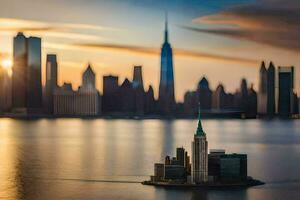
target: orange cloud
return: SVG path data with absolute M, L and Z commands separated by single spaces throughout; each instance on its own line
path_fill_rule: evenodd
M 183 27 L 184 28 L 196 32 L 214 34 L 234 38 L 242 40 L 246 40 L 269 45 L 294 51 L 300 51 L 300 28 L 299 24 L 300 14 L 300 2 L 293 0 L 278 0 L 274 1 L 266 0 L 258 4 L 253 4 L 235 7 L 223 12 L 216 14 L 197 18 L 193 20 L 194 23 L 199 24 L 209 24 L 213 25 L 213 28 Z M 215 29 L 216 25 L 224 25 L 221 27 Z
M 154 48 L 135 46 L 130 45 L 108 44 L 104 44 L 99 43 L 95 44 L 88 43 L 86 44 L 73 44 L 72 46 L 79 48 L 90 50 L 103 51 L 125 52 L 127 53 L 140 54 L 152 56 L 159 56 L 160 52 L 160 48 Z M 249 63 L 253 64 L 258 62 L 259 61 L 245 58 L 241 58 L 230 56 L 212 54 L 194 51 L 191 51 L 182 49 L 178 49 L 174 48 L 174 54 L 179 57 L 189 58 L 200 59 L 205 59 L 221 61 L 232 62 Z

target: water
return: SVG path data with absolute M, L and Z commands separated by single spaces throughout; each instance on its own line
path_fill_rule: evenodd
M 175 155 L 175 147 L 184 146 L 190 152 L 192 139 L 198 122 L 194 120 L 177 120 L 173 121 L 153 120 L 102 120 L 62 119 L 48 120 L 44 119 L 27 121 L 23 120 L 0 119 L 0 199 L 11 200 L 27 199 L 32 200 L 77 199 L 75 200 L 118 199 L 135 200 L 166 199 L 170 200 L 183 199 L 193 200 L 200 199 L 216 200 L 221 199 L 261 199 L 265 200 L 284 199 L 300 199 L 300 121 L 222 120 L 203 120 L 203 126 L 208 138 L 209 148 L 217 149 L 221 148 L 230 153 L 236 152 L 248 154 L 248 174 L 267 183 L 266 185 L 247 189 L 231 190 L 179 190 L 158 188 L 142 185 L 138 182 L 148 179 L 153 172 L 153 164 L 163 160 L 166 154 Z

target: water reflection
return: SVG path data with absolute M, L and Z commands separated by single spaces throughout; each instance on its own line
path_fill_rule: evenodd
M 153 163 L 162 161 L 167 154 L 175 156 L 175 148 L 182 145 L 190 152 L 190 143 L 197 125 L 195 120 L 183 120 L 171 121 L 149 120 L 140 121 L 130 120 L 91 120 L 69 119 L 45 120 L 22 120 L 0 119 L 0 199 L 16 200 L 55 199 L 151 199 L 206 199 L 210 200 L 225 199 L 272 199 L 277 198 L 296 199 L 300 194 L 300 183 L 294 180 L 300 180 L 300 121 L 220 120 L 204 120 L 204 127 L 207 134 L 210 148 L 225 148 L 229 152 L 243 152 L 248 154 L 248 174 L 268 182 L 266 186 L 257 187 L 244 190 L 218 191 L 194 190 L 178 190 L 155 188 L 137 183 L 126 183 L 126 181 L 138 182 L 143 180 L 153 173 Z

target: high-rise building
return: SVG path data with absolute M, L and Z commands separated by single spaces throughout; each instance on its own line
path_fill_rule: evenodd
M 264 115 L 273 116 L 275 113 L 275 69 L 274 65 L 271 61 L 267 70 L 264 62 L 262 62 L 261 69 L 260 68 L 259 88 L 257 96 L 257 111 L 259 115 Z
M 164 42 L 162 46 L 161 53 L 161 66 L 160 75 L 159 96 L 159 104 L 160 110 L 162 114 L 170 115 L 173 112 L 175 104 L 174 87 L 174 82 L 173 61 L 173 57 L 172 48 L 169 42 L 168 37 L 168 20 L 166 19 L 165 25 L 165 29 Z
M 142 74 L 142 66 L 134 66 L 133 77 L 132 85 L 134 89 L 139 88 L 140 88 L 144 91 L 143 79 Z
M 216 89 L 213 93 L 212 104 L 212 106 L 214 109 L 221 110 L 226 108 L 226 102 L 227 104 L 226 100 L 227 94 L 225 92 L 224 86 L 221 84 L 219 84 Z
M 73 84 L 68 83 L 64 83 L 62 87 L 59 87 L 54 90 L 53 100 L 54 110 L 54 115 L 75 115 L 75 96 L 76 94 L 74 90 L 73 92 L 72 85 Z
M 118 93 L 119 93 L 120 105 L 120 111 L 125 114 L 129 115 L 133 113 L 134 113 L 135 109 L 135 92 L 132 86 L 132 83 L 126 78 L 123 82 L 119 88 Z
M 27 112 L 30 113 L 41 113 L 42 111 L 42 90 L 41 69 L 41 39 L 36 37 L 29 37 L 27 40 L 27 94 Z
M 14 58 L 14 62 L 12 80 L 12 99 L 14 111 L 18 112 L 29 113 L 34 113 L 41 112 L 42 104 L 42 94 L 41 71 L 41 38 L 32 37 L 26 38 L 23 33 L 19 33 L 14 39 L 13 52 Z
M 178 161 L 179 165 L 184 166 L 185 166 L 185 150 L 182 146 L 181 148 L 177 148 L 176 151 L 176 158 Z
M 6 112 L 10 110 L 11 106 L 11 79 L 8 70 L 4 69 L 3 66 L 0 65 L 0 112 Z
M 184 113 L 186 116 L 196 116 L 197 105 L 199 105 L 199 98 L 197 96 L 197 92 L 193 91 L 187 91 L 184 96 L 184 103 L 183 107 Z
M 100 114 L 101 108 L 100 103 L 100 95 L 96 88 L 95 83 L 95 74 L 90 64 L 89 64 L 87 68 L 84 72 L 82 78 L 82 85 L 78 90 L 76 94 L 75 102 L 76 110 L 75 109 L 76 115 L 87 116 L 94 116 Z
M 259 82 L 258 97 L 257 102 L 258 100 L 258 105 L 257 109 L 258 113 L 264 115 L 267 113 L 268 91 L 268 74 L 267 70 L 265 66 L 265 62 L 262 62 L 260 70 Z
M 212 91 L 210 89 L 208 80 L 204 77 L 199 81 L 197 90 L 200 104 L 201 108 L 201 110 L 210 110 L 212 106 Z
M 57 56 L 53 54 L 49 54 L 48 56 L 47 54 L 46 67 L 46 83 L 45 88 L 46 86 L 45 103 L 45 109 L 47 113 L 52 114 L 53 114 L 53 98 L 54 90 L 58 87 L 57 82 Z
M 198 127 L 196 133 L 194 136 L 194 140 L 192 143 L 192 181 L 197 184 L 199 184 L 204 183 L 208 181 L 208 143 L 206 139 L 206 135 L 202 127 L 201 120 L 200 105 L 199 108 Z
M 134 90 L 135 102 L 135 114 L 139 115 L 143 115 L 144 113 L 144 106 L 145 94 L 143 82 L 142 73 L 142 66 L 134 66 L 134 69 L 132 86 Z
M 268 81 L 267 82 L 267 113 L 269 116 L 273 116 L 275 113 L 275 79 L 275 67 L 273 63 L 271 61 L 268 69 L 267 72 L 267 77 Z
M 86 90 L 92 90 L 92 91 L 96 89 L 95 78 L 95 74 L 93 70 L 92 69 L 91 65 L 89 64 L 87 68 L 84 72 L 82 78 L 82 88 L 84 88 Z
M 156 102 L 154 96 L 154 91 L 152 86 L 150 85 L 148 90 L 145 95 L 145 113 L 148 114 L 154 114 L 156 110 Z
M 279 67 L 278 70 L 278 114 L 284 117 L 288 117 L 292 116 L 294 103 L 293 104 L 294 96 L 293 98 L 294 92 L 293 94 L 294 82 L 294 67 Z
M 257 94 L 253 87 L 253 83 L 248 91 L 248 102 L 246 116 L 248 118 L 256 118 L 257 116 Z
M 13 44 L 13 65 L 12 72 L 13 70 L 12 77 L 12 105 L 15 110 L 22 111 L 24 112 L 26 110 L 27 102 L 26 104 L 27 92 L 27 71 L 28 67 L 27 56 L 28 53 L 27 48 L 27 38 L 22 34 L 24 33 L 18 33 L 16 37 L 14 37 Z
M 102 108 L 103 112 L 109 113 L 110 112 L 114 112 L 118 111 L 120 106 L 119 107 L 118 92 L 119 87 L 118 82 L 118 77 L 109 75 L 110 76 L 104 76 L 103 79 L 103 95 Z
M 55 89 L 54 94 L 54 114 L 57 115 L 93 116 L 100 114 L 101 110 L 101 105 L 100 107 L 101 102 L 100 95 L 95 86 L 95 74 L 93 71 L 91 66 L 89 65 L 83 74 L 82 79 L 82 85 L 77 91 L 73 91 L 71 84 L 67 84 L 65 83 L 62 87 Z

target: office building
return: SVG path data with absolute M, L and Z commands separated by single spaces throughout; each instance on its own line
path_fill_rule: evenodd
M 135 111 L 135 114 L 138 115 L 142 115 L 144 114 L 145 102 L 144 103 L 145 98 L 145 94 L 143 82 L 142 73 L 142 66 L 134 66 L 134 70 L 133 77 L 132 85 L 134 92 Z
M 101 110 L 101 100 L 99 92 L 95 89 L 95 74 L 90 65 L 89 64 L 87 68 L 84 72 L 82 78 L 82 84 L 79 88 L 78 91 L 74 91 L 71 84 L 65 84 L 61 87 L 55 89 L 54 94 L 54 115 L 83 116 L 95 116 L 100 114 Z
M 292 116 L 294 103 L 293 104 L 294 96 L 293 98 L 294 92 L 293 94 L 294 82 L 294 67 L 279 67 L 278 70 L 278 106 L 277 111 L 278 109 L 278 114 L 283 117 L 288 117 Z
M 209 110 L 212 108 L 212 91 L 210 89 L 208 80 L 204 77 L 199 81 L 197 91 L 200 104 L 200 106 L 202 111 Z M 194 107 L 197 108 L 197 106 Z M 197 112 L 197 109 L 196 110 Z
M 220 156 L 220 180 L 223 182 L 235 182 L 246 181 L 247 179 L 247 155 L 245 154 L 226 154 Z
M 8 70 L 7 70 L 1 66 L 0 67 L 0 112 L 8 112 L 11 108 L 11 103 L 12 105 L 11 98 L 11 78 Z
M 14 39 L 13 50 L 14 63 L 13 67 L 12 82 L 12 97 L 13 111 L 31 114 L 34 113 L 42 113 L 42 94 L 41 71 L 41 38 L 32 37 L 26 38 L 23 33 L 19 33 Z
M 119 103 L 119 98 L 118 91 L 119 87 L 118 82 L 118 78 L 119 77 L 110 75 L 108 76 L 104 76 L 103 79 L 103 89 L 102 108 L 103 112 L 108 113 L 112 112 L 116 112 L 118 111 L 120 106 Z
M 13 70 L 12 77 L 12 105 L 15 111 L 24 112 L 26 112 L 27 102 L 27 76 L 28 64 L 27 51 L 28 53 L 27 46 L 27 38 L 22 34 L 24 33 L 18 33 L 16 37 L 14 37 L 13 44 L 13 65 L 12 72 Z
M 47 54 L 46 67 L 46 73 L 45 98 L 45 111 L 49 114 L 53 114 L 53 97 L 55 89 L 57 89 L 58 85 L 57 80 L 57 56 L 53 54 L 49 54 L 48 56 Z
M 257 102 L 258 100 L 258 105 L 257 110 L 259 114 L 264 115 L 267 113 L 268 91 L 268 74 L 267 70 L 265 66 L 265 62 L 262 62 L 260 70 L 259 80 L 258 97 Z
M 267 85 L 267 113 L 269 116 L 273 116 L 275 113 L 275 105 L 276 107 L 275 100 L 275 67 L 273 63 L 271 61 L 268 69 L 267 72 L 267 80 L 268 78 Z

